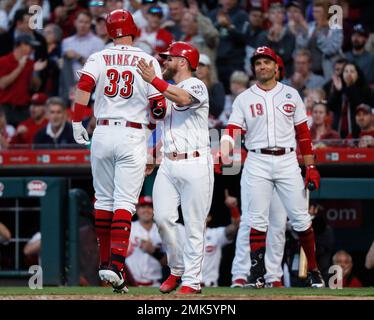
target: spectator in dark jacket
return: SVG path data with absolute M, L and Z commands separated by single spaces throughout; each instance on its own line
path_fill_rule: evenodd
M 168 3 L 169 13 L 169 19 L 166 20 L 162 26 L 164 28 L 168 31 L 172 33 L 176 41 L 179 41 L 183 33 L 181 29 L 181 22 L 186 8 L 184 0 L 168 0 L 167 3 Z
M 43 34 L 47 42 L 48 57 L 47 60 L 47 67 L 44 73 L 44 82 L 42 88 L 44 92 L 48 93 L 49 96 L 54 96 L 58 95 L 59 81 L 60 70 L 62 66 L 61 48 L 62 32 L 61 28 L 55 24 L 47 24 L 43 30 Z
M 342 76 L 339 78 L 333 78 L 333 85 L 334 87 L 328 101 L 329 108 L 334 112 L 334 119 L 333 128 L 338 131 L 338 132 L 342 138 L 346 138 L 350 133 L 353 138 L 358 138 L 360 130 L 355 120 L 355 108 L 362 103 L 365 103 L 371 105 L 373 101 L 372 93 L 369 87 L 367 86 L 365 78 L 360 68 L 355 63 L 348 63 L 344 66 Z
M 261 7 L 252 7 L 249 13 L 249 20 L 247 24 L 246 25 L 246 44 L 254 49 L 258 47 L 258 38 L 260 34 L 264 31 L 263 24 L 264 26 L 264 15 L 262 11 Z
M 45 38 L 39 33 L 31 29 L 29 24 L 31 16 L 26 9 L 21 9 L 16 12 L 13 24 L 9 31 L 0 35 L 0 56 L 6 55 L 12 51 L 15 43 L 15 39 L 21 35 L 27 34 L 32 37 L 35 41 L 39 43 L 35 48 L 34 61 L 46 59 L 47 55 L 47 47 Z
M 244 70 L 244 61 L 246 40 L 245 25 L 248 19 L 247 13 L 239 8 L 237 0 L 220 0 L 221 7 L 213 10 L 209 13 L 209 17 L 220 34 L 220 40 L 217 51 L 217 57 L 216 62 L 219 80 L 223 83 L 226 93 L 229 93 L 229 80 L 232 73 L 236 70 Z
M 326 97 L 330 96 L 334 90 L 334 87 L 333 82 L 337 80 L 336 79 L 341 77 L 343 70 L 344 67 L 348 60 L 344 58 L 340 58 L 334 62 L 333 73 L 331 79 L 323 85 L 323 90 L 325 91 Z
M 369 85 L 374 85 L 374 54 L 369 52 L 365 50 L 365 46 L 367 42 L 369 36 L 369 32 L 360 24 L 354 26 L 353 31 L 351 38 L 352 46 L 352 51 L 346 52 L 346 58 L 351 61 L 356 63 L 360 67 L 364 74 Z
M 47 100 L 47 115 L 49 122 L 46 127 L 38 131 L 34 139 L 34 143 L 36 148 L 58 148 L 59 146 L 63 147 L 63 145 L 75 143 L 71 124 L 66 120 L 66 107 L 62 99 L 58 97 L 53 97 Z

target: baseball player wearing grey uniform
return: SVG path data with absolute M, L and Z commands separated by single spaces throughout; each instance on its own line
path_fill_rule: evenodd
M 139 72 L 145 81 L 153 84 L 158 91 L 162 92 L 165 97 L 172 102 L 162 123 L 162 139 L 164 156 L 157 174 L 153 189 L 154 209 L 154 218 L 157 224 L 167 252 L 168 263 L 171 273 L 169 277 L 160 287 L 161 292 L 168 293 L 176 289 L 181 281 L 182 285 L 176 294 L 195 294 L 201 292 L 202 268 L 204 249 L 205 222 L 211 205 L 213 186 L 213 161 L 210 148 L 208 125 L 208 115 L 209 105 L 207 89 L 203 82 L 196 78 L 192 77 L 192 72 L 198 67 L 199 55 L 198 50 L 185 42 L 174 42 L 167 51 L 159 55 L 165 59 L 163 75 L 165 79 L 173 79 L 177 85 L 171 85 L 157 77 L 154 73 L 152 65 L 148 64 L 143 60 L 138 63 Z M 178 236 L 177 222 L 179 204 L 181 206 L 186 232 L 186 242 L 183 246 Z
M 151 62 L 155 65 L 157 75 L 161 76 L 161 70 L 157 60 L 144 52 L 140 49 L 132 46 L 133 40 L 137 33 L 137 28 L 130 13 L 125 10 L 115 10 L 108 15 L 106 21 L 108 33 L 114 40 L 114 46 L 108 48 L 91 55 L 80 72 L 81 76 L 77 88 L 73 118 L 73 131 L 76 142 L 80 144 L 89 144 L 88 135 L 81 122 L 85 108 L 89 101 L 91 92 L 95 86 L 95 95 L 94 114 L 97 121 L 97 126 L 93 134 L 91 150 L 91 163 L 96 202 L 95 203 L 95 223 L 100 252 L 100 260 L 99 275 L 102 280 L 111 283 L 115 292 L 123 293 L 128 291 L 123 270 L 128 247 L 131 228 L 131 221 L 143 182 L 146 165 L 146 128 L 150 122 L 150 114 L 154 119 L 161 118 L 165 114 L 166 104 L 164 97 L 152 86 L 142 80 L 136 71 L 136 64 L 141 58 Z
M 310 285 L 317 288 L 323 287 L 324 283 L 316 262 L 314 233 L 311 225 L 311 221 L 307 206 L 305 187 L 311 184 L 318 188 L 320 179 L 319 174 L 315 166 L 310 134 L 307 122 L 305 107 L 300 96 L 296 90 L 276 81 L 276 73 L 278 69 L 276 55 L 274 51 L 266 47 L 258 47 L 250 60 L 257 82 L 237 97 L 233 105 L 233 110 L 224 134 L 221 140 L 221 154 L 223 158 L 228 156 L 235 142 L 234 138 L 236 133 L 240 134 L 242 129 L 246 129 L 245 144 L 249 154 L 244 165 L 241 181 L 241 187 L 247 199 L 247 208 L 242 208 L 248 215 L 250 230 L 251 269 L 248 285 L 253 288 L 263 288 L 265 284 L 264 277 L 266 272 L 265 265 L 265 243 L 268 224 L 268 217 L 270 202 L 275 188 L 289 216 L 292 226 L 297 233 L 308 260 L 308 266 Z M 303 181 L 295 150 L 297 139 L 306 168 L 305 186 Z

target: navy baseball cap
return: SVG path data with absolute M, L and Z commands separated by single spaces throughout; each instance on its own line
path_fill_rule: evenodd
M 14 41 L 15 45 L 23 44 L 27 44 L 33 47 L 39 46 L 40 44 L 40 42 L 35 40 L 31 35 L 27 34 L 22 34 L 18 36 L 17 36 Z
M 361 24 L 357 24 L 355 25 L 354 25 L 352 34 L 356 33 L 360 33 L 359 34 L 364 36 L 367 37 L 369 36 L 369 31 Z
M 299 10 L 303 10 L 302 4 L 298 1 L 294 1 L 290 0 L 292 1 L 288 1 L 286 5 L 286 8 L 295 7 L 301 9 Z

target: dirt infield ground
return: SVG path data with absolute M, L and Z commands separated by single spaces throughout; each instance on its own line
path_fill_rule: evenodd
M 348 289 L 337 290 L 327 289 L 292 288 L 278 289 L 280 288 L 256 290 L 244 289 L 233 289 L 225 287 L 213 288 L 204 288 L 202 295 L 178 296 L 174 294 L 163 295 L 159 293 L 158 288 L 130 288 L 130 293 L 121 295 L 111 293 L 111 288 L 95 287 L 48 287 L 32 290 L 26 287 L 0 287 L 0 300 L 176 300 L 183 299 L 204 301 L 205 300 L 310 300 L 374 300 L 374 288 Z

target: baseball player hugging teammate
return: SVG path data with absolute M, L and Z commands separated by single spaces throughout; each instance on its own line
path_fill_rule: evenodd
M 248 286 L 254 288 L 261 288 L 265 286 L 264 276 L 266 272 L 265 265 L 265 244 L 269 221 L 269 207 L 275 190 L 284 206 L 294 230 L 298 233 L 302 247 L 307 255 L 310 286 L 317 288 L 324 287 L 324 283 L 316 262 L 314 233 L 311 224 L 311 219 L 308 213 L 305 188 L 311 182 L 318 189 L 320 179 L 319 174 L 314 164 L 314 158 L 305 107 L 299 94 L 295 89 L 276 81 L 276 74 L 278 70 L 277 58 L 275 53 L 272 49 L 265 47 L 258 47 L 251 58 L 251 63 L 257 82 L 235 99 L 231 116 L 221 141 L 221 158 L 227 158 L 235 144 L 235 135 L 240 134 L 241 130 L 246 129 L 245 142 L 246 147 L 249 151 L 245 162 L 241 179 L 242 197 L 242 216 L 248 220 L 250 228 L 249 236 L 251 263 L 250 275 L 248 281 Z M 297 141 L 306 167 L 306 176 L 304 185 L 295 150 Z
M 202 266 L 204 251 L 204 243 L 205 223 L 211 204 L 213 188 L 213 161 L 210 149 L 208 126 L 208 113 L 209 105 L 207 88 L 203 82 L 196 78 L 192 77 L 192 72 L 197 68 L 199 60 L 199 53 L 195 47 L 183 42 L 174 42 L 167 51 L 160 54 L 165 60 L 164 65 L 165 69 L 163 73 L 164 79 L 175 81 L 175 86 L 159 78 L 154 69 L 154 64 L 141 60 L 138 64 L 138 71 L 146 82 L 150 83 L 168 99 L 172 102 L 168 107 L 166 115 L 162 122 L 163 158 L 153 187 L 154 217 L 167 252 L 168 263 L 171 273 L 160 287 L 161 293 L 168 293 L 174 290 L 182 283 L 176 294 L 195 294 L 201 292 Z M 183 245 L 178 234 L 178 208 L 180 204 L 185 225 L 186 241 Z
M 82 124 L 84 110 L 89 102 L 91 93 L 95 86 L 95 94 L 94 115 L 97 120 L 97 126 L 93 134 L 91 150 L 91 163 L 96 202 L 95 203 L 95 226 L 100 249 L 100 260 L 99 275 L 102 280 L 111 283 L 115 292 L 128 292 L 126 277 L 123 270 L 128 247 L 131 228 L 131 219 L 143 184 L 146 165 L 146 128 L 150 123 L 150 118 L 159 119 L 164 116 L 166 108 L 165 98 L 151 85 L 143 81 L 136 71 L 136 64 L 142 59 L 153 64 L 157 76 L 161 77 L 161 70 L 157 60 L 140 49 L 132 46 L 134 38 L 138 32 L 132 17 L 128 11 L 119 9 L 111 12 L 107 17 L 106 22 L 108 33 L 114 41 L 113 46 L 91 55 L 80 72 L 81 76 L 77 86 L 73 118 L 73 131 L 76 142 L 80 144 L 89 144 L 88 135 Z

